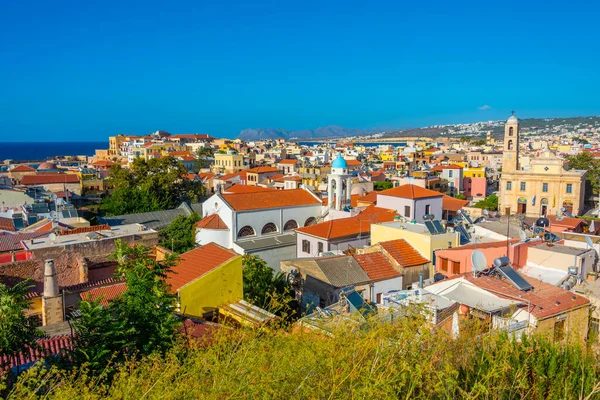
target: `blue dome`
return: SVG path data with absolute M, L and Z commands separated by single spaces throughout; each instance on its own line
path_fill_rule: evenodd
M 348 169 L 348 165 L 346 161 L 341 155 L 339 152 L 337 158 L 333 161 L 332 166 L 332 168 Z

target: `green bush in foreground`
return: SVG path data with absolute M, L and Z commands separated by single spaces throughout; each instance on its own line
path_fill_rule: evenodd
M 594 355 L 583 346 L 554 344 L 539 337 L 528 338 L 519 343 L 502 334 L 478 336 L 466 334 L 455 341 L 443 332 L 435 332 L 418 318 L 407 318 L 391 324 L 370 321 L 366 326 L 347 324 L 330 335 L 275 329 L 262 332 L 220 329 L 207 346 L 190 349 L 182 345 L 162 357 L 157 355 L 123 364 L 109 383 L 84 372 L 65 372 L 35 368 L 22 375 L 8 398 L 93 399 L 110 398 L 129 399 L 150 398 L 173 399 L 282 399 L 361 398 L 377 399 L 414 398 L 454 399 L 458 398 L 513 399 L 557 399 L 598 398 L 597 390 L 600 368 Z

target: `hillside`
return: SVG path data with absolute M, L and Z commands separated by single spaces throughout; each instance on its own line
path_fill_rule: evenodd
M 164 358 L 158 356 L 122 366 L 111 380 L 80 374 L 35 369 L 23 374 L 9 398 L 88 399 L 118 398 L 123 399 L 147 398 L 152 399 L 253 399 L 258 398 L 281 399 L 340 399 L 355 398 L 390 399 L 394 398 L 431 399 L 487 398 L 492 399 L 563 399 L 598 398 L 600 367 L 597 356 L 576 344 L 556 344 L 540 337 L 524 338 L 522 343 L 509 339 L 506 334 L 487 335 L 488 327 L 472 326 L 472 334 L 461 330 L 461 337 L 456 340 L 442 331 L 435 331 L 418 316 L 397 319 L 393 324 L 370 321 L 359 328 L 352 320 L 338 320 L 342 326 L 332 331 L 332 336 L 279 329 L 252 331 L 222 329 L 200 348 L 183 346 Z
M 245 129 L 241 131 L 238 137 L 246 141 L 273 139 L 282 138 L 287 140 L 292 138 L 301 139 L 316 139 L 333 138 L 368 135 L 384 132 L 386 128 L 374 128 L 370 129 L 350 128 L 335 126 L 327 126 L 314 129 L 294 130 L 289 130 L 281 128 L 267 128 Z

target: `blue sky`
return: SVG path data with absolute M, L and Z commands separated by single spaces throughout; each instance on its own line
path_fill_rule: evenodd
M 272 127 L 299 129 L 330 125 L 353 127 L 412 126 L 506 118 L 514 108 L 519 117 L 600 115 L 600 35 L 597 24 L 600 7 L 596 2 L 452 2 L 282 1 L 276 2 L 188 1 L 77 1 L 4 1 L 0 6 L 0 134 L 3 141 L 100 140 L 117 133 L 141 134 L 160 129 L 178 133 L 198 132 L 233 137 L 243 128 Z

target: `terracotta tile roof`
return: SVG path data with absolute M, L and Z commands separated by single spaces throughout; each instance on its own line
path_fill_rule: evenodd
M 311 205 L 319 205 L 322 203 L 310 193 L 303 189 L 292 189 L 283 191 L 278 190 L 249 193 L 223 194 L 222 197 L 235 211 L 242 211 L 259 209 L 278 208 L 293 207 Z
M 411 184 L 407 184 L 382 191 L 377 194 L 396 197 L 412 199 L 428 198 L 435 197 L 443 197 L 442 193 L 427 189 Z
M 99 300 L 100 304 L 106 307 L 110 301 L 119 297 L 125 292 L 127 287 L 125 283 L 124 282 L 113 285 L 94 288 L 90 290 L 81 293 L 81 300 L 88 301 Z
M 50 232 L 29 232 L 25 233 L 21 232 L 14 234 L 9 234 L 0 236 L 0 252 L 3 252 L 15 250 L 21 250 L 23 249 L 20 243 L 23 240 L 29 240 L 37 238 L 44 237 L 48 236 Z
M 26 165 L 19 165 L 8 171 L 11 172 L 34 172 L 35 170 L 35 169 Z
M 376 204 L 377 200 L 377 193 L 376 191 L 372 191 L 366 194 L 367 195 L 359 196 L 357 199 L 358 202 L 369 202 L 375 204 Z
M 371 222 L 367 220 L 360 220 L 354 217 L 343 218 L 320 223 L 296 229 L 296 231 L 317 237 L 330 240 L 331 239 L 341 238 L 351 236 L 356 236 L 360 234 L 366 234 L 370 233 L 370 226 Z
M 456 211 L 460 210 L 468 204 L 469 204 L 469 200 L 463 200 L 454 198 L 450 196 L 444 195 L 443 194 L 442 205 L 442 209 L 445 210 L 452 211 L 456 212 Z
M 22 365 L 32 363 L 41 359 L 47 357 L 59 354 L 64 349 L 71 349 L 71 335 L 62 335 L 46 338 L 36 340 L 38 347 L 37 349 L 33 349 L 29 348 L 25 351 L 20 353 L 13 357 L 0 357 L 0 365 L 3 365 L 7 363 L 10 368 L 16 367 Z
M 172 151 L 168 153 L 168 155 L 175 156 L 189 156 L 190 154 L 190 152 L 188 151 Z
M 64 183 L 79 183 L 80 181 L 76 174 L 57 174 L 44 174 L 28 175 L 24 176 L 21 182 L 24 185 L 39 185 L 43 184 Z
M 536 318 L 540 319 L 564 312 L 568 310 L 589 304 L 591 302 L 584 297 L 545 282 L 524 275 L 520 275 L 535 288 L 525 292 L 518 289 L 507 279 L 499 279 L 495 277 L 481 275 L 476 278 L 469 274 L 465 274 L 462 278 L 485 290 L 494 290 L 493 294 L 512 300 L 516 297 L 525 303 L 529 301 L 532 307 L 531 312 Z
M 351 160 L 346 160 L 347 165 L 350 166 L 359 166 L 363 164 L 359 161 L 354 159 L 349 159 Z
M 108 160 L 99 160 L 92 163 L 93 166 L 111 166 L 116 165 L 116 163 Z
M 67 230 L 62 231 L 58 234 L 62 236 L 66 235 L 79 234 L 93 232 L 106 230 L 110 231 L 111 227 L 107 224 L 101 224 L 103 225 L 99 225 L 84 227 L 80 227 L 68 230 Z
M 293 159 L 285 159 L 280 161 L 279 160 L 278 164 L 293 165 L 299 163 L 299 160 Z
M 379 243 L 384 250 L 395 260 L 402 266 L 405 267 L 415 266 L 429 263 L 430 261 L 425 258 L 412 246 L 404 239 L 398 239 L 396 240 L 388 241 Z
M 236 177 L 239 177 L 240 175 L 239 171 L 234 173 L 232 173 L 224 175 L 220 177 L 215 177 L 216 180 L 225 181 L 227 181 Z
M 279 169 L 274 167 L 264 166 L 259 166 L 261 167 L 257 167 L 250 169 L 249 169 L 245 172 L 250 173 L 255 173 L 259 174 L 264 173 L 268 173 L 279 172 Z
M 230 187 L 222 191 L 224 194 L 247 193 L 265 192 L 276 191 L 277 189 L 261 187 L 259 186 L 254 186 L 238 184 L 235 184 Z
M 293 176 L 285 176 L 283 179 L 287 181 L 299 181 L 301 180 L 300 176 L 295 175 Z
M 16 230 L 15 228 L 13 219 L 11 218 L 0 217 L 0 230 L 8 231 L 11 232 L 15 232 Z
M 53 222 L 46 219 L 44 219 L 30 225 L 23 229 L 23 231 L 32 232 L 51 232 L 54 226 Z
M 373 223 L 390 222 L 398 215 L 395 210 L 377 207 L 375 205 L 371 205 L 367 207 L 355 217 L 361 220 L 369 220 Z
M 359 254 L 353 256 L 353 257 L 372 280 L 377 281 L 395 278 L 401 276 L 401 275 L 393 266 L 386 256 L 379 252 L 373 252 L 375 253 Z
M 179 156 L 177 157 L 183 161 L 191 162 L 192 161 L 196 161 L 196 158 L 192 156 L 186 155 L 182 155 L 184 156 Z
M 204 181 L 212 179 L 214 176 L 215 178 L 215 174 L 209 173 L 199 173 L 198 176 Z
M 233 251 L 222 247 L 212 242 L 205 245 L 185 253 L 181 255 L 177 264 L 167 276 L 167 282 L 171 287 L 171 289 L 174 293 L 184 286 L 235 257 L 240 256 Z
M 547 217 L 550 221 L 551 222 L 551 226 L 558 226 L 565 227 L 571 229 L 573 229 L 580 225 L 584 221 L 578 218 L 573 218 L 563 217 L 563 218 L 559 220 L 555 215 L 548 215 Z
M 449 165 L 439 165 L 432 168 L 433 171 L 441 171 L 447 169 L 463 169 L 463 167 L 455 164 L 451 164 Z
M 197 228 L 211 229 L 222 230 L 227 230 L 229 229 L 225 223 L 222 220 L 219 215 L 215 213 L 211 215 L 204 218 L 196 223 Z

